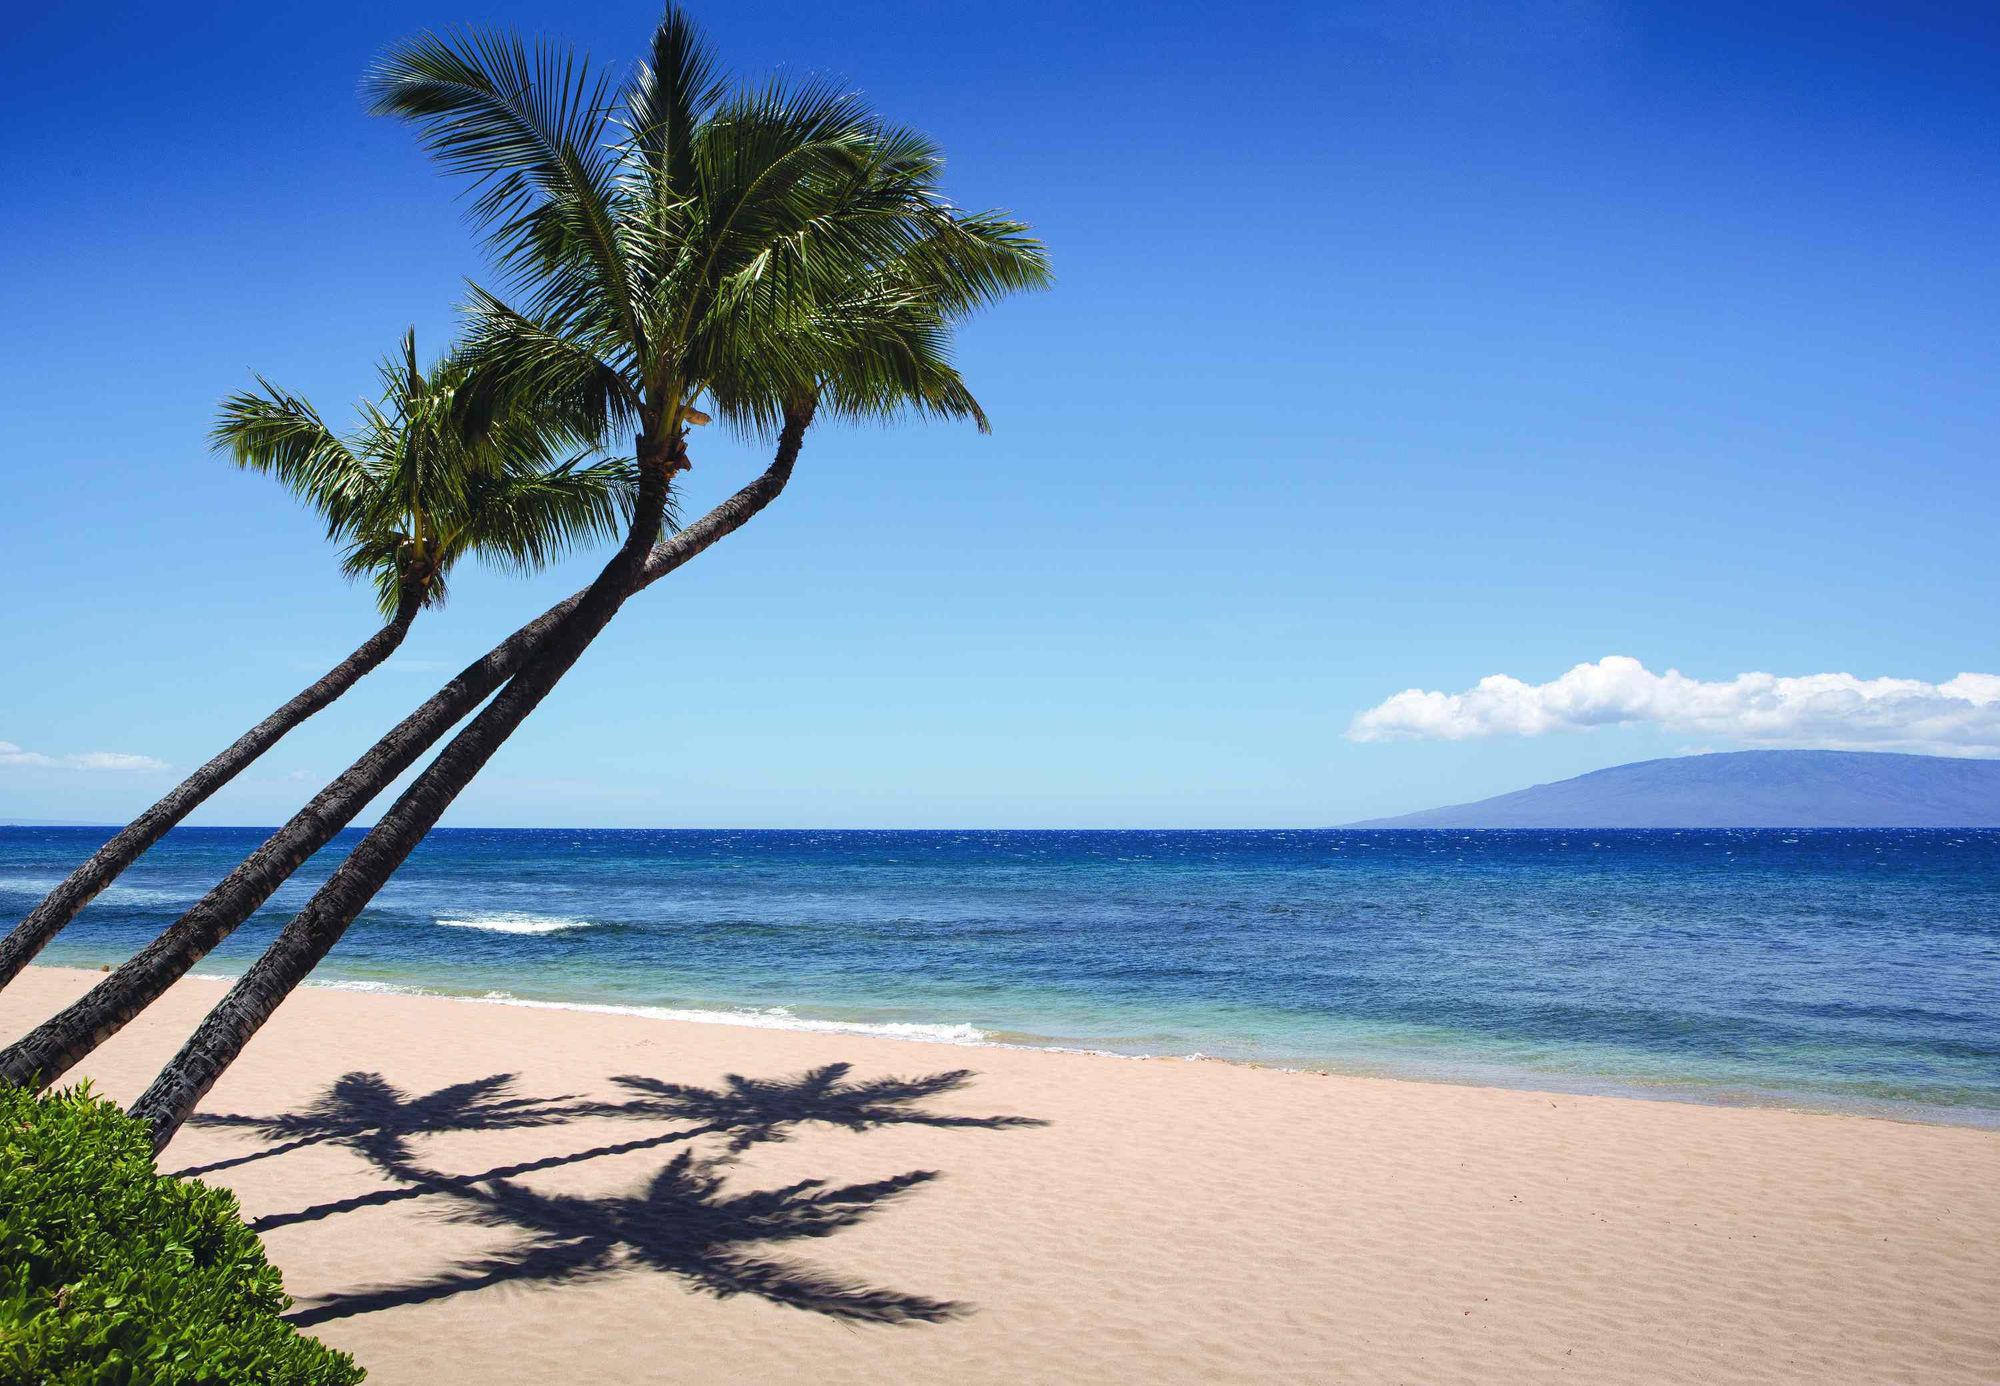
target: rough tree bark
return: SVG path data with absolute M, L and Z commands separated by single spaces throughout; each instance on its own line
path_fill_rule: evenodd
M 276 889 L 453 725 L 540 653 L 551 635 L 579 607 L 585 594 L 580 592 L 542 614 L 461 673 L 389 733 L 172 926 L 85 995 L 0 1054 L 0 1081 L 41 1085 L 53 1083 L 158 998 L 262 905 Z M 797 449 L 796 440 L 765 472 L 698 520 L 652 547 L 637 576 L 635 590 L 650 586 L 740 527 L 778 496 L 788 481 Z
M 130 1110 L 153 1127 L 155 1151 L 163 1148 L 229 1065 L 290 992 L 300 984 L 436 822 L 453 799 L 572 666 L 641 583 L 637 580 L 645 554 L 627 543 L 536 658 L 438 755 L 208 1016 Z M 772 496 L 787 480 L 813 411 L 807 406 L 788 411 L 774 462 L 760 480 L 773 480 Z M 748 519 L 764 502 L 745 504 L 742 492 L 712 513 L 726 513 L 727 533 Z
M 407 594 L 392 619 L 333 668 L 206 763 L 108 841 L 54 889 L 0 942 L 0 989 L 10 983 L 41 949 L 127 867 L 190 813 L 290 731 L 334 701 L 385 660 L 401 644 L 418 609 L 418 596 Z

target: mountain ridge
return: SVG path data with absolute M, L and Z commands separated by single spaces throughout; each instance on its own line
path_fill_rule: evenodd
M 1899 753 L 1807 750 L 1756 750 L 1710 753 L 1634 762 L 1471 802 L 1348 824 L 1352 828 L 1947 828 L 2000 826 L 2000 760 L 1930 756 Z

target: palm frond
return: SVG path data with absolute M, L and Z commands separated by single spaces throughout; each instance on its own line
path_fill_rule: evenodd
M 884 122 L 854 93 L 822 81 L 725 88 L 711 50 L 683 10 L 670 4 L 633 76 L 610 92 L 570 50 L 504 35 L 424 35 L 392 50 L 369 79 L 375 110 L 412 120 L 445 170 L 471 179 L 512 299 L 475 288 L 470 295 L 460 407 L 471 415 L 544 414 L 590 445 L 607 449 L 618 432 L 679 432 L 683 408 L 704 397 L 732 428 L 765 433 L 802 401 L 819 400 L 826 417 L 885 419 L 903 412 L 989 422 L 950 358 L 957 322 L 1002 298 L 1049 284 L 1047 254 L 1022 222 L 1000 211 L 963 212 L 942 193 L 943 152 L 924 134 Z
M 630 464 L 591 460 L 576 415 L 589 407 L 523 407 L 522 398 L 500 389 L 477 408 L 465 402 L 479 380 L 478 361 L 461 348 L 426 370 L 417 356 L 413 334 L 406 334 L 397 351 L 381 363 L 382 399 L 359 404 L 359 424 L 346 439 L 336 436 L 309 403 L 260 380 L 261 393 L 242 393 L 225 401 L 214 437 L 244 465 L 275 473 L 323 516 L 330 536 L 343 542 L 341 569 L 349 579 L 370 582 L 385 616 L 412 598 L 429 607 L 443 604 L 453 567 L 466 556 L 481 556 L 516 571 L 540 567 L 574 547 L 619 533 L 633 506 Z M 607 405 L 595 403 L 599 424 Z
M 578 456 L 550 467 L 537 458 L 525 459 L 479 481 L 473 488 L 444 555 L 448 563 L 464 553 L 476 553 L 485 560 L 515 572 L 531 572 L 553 562 L 566 552 L 598 540 L 615 540 L 631 517 L 636 482 L 630 464 Z
M 465 310 L 466 329 L 458 357 L 468 375 L 466 399 L 493 414 L 526 411 L 587 441 L 598 442 L 636 423 L 641 405 L 640 388 L 632 378 L 634 365 L 620 340 L 585 323 L 535 318 L 513 308 L 477 285 L 471 285 Z
M 367 486 L 366 465 L 327 425 L 309 402 L 284 390 L 259 375 L 257 392 L 239 392 L 224 399 L 210 437 L 212 445 L 232 458 L 242 468 L 271 475 L 335 526 L 357 492 Z
M 486 226 L 508 271 L 526 283 L 553 271 L 584 272 L 624 329 L 629 346 L 642 350 L 626 264 L 616 230 L 619 193 L 603 133 L 612 108 L 609 84 L 573 49 L 545 42 L 530 45 L 518 35 L 462 31 L 449 35 L 423 33 L 389 50 L 363 81 L 373 113 L 398 115 L 419 124 L 426 148 L 446 170 L 471 178 L 477 195 L 471 209 L 476 222 Z
M 697 27 L 678 5 L 669 5 L 652 39 L 649 60 L 640 65 L 627 91 L 625 123 L 633 148 L 658 201 L 676 201 L 690 197 L 694 190 L 694 133 L 726 90 L 713 55 Z

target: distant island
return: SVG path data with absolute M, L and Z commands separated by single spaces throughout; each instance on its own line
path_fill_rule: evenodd
M 2000 826 L 2000 761 L 1873 752 L 1764 750 L 1681 756 L 1622 765 L 1473 802 L 1348 825 L 1357 828 L 1677 828 L 1787 827 L 1920 828 Z

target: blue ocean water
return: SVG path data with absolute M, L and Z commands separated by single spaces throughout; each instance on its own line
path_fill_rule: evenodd
M 552 1003 L 657 1008 L 737 1023 L 866 1029 L 928 1037 L 1212 1057 L 1543 1088 L 1806 1105 L 2000 1126 L 2000 831 L 1421 831 L 977 832 L 446 830 L 432 834 L 320 969 L 327 982 Z M 46 951 L 47 962 L 95 966 L 128 956 L 261 840 L 261 830 L 184 829 L 172 834 Z M 106 836 L 103 829 L 0 829 L 0 915 L 15 919 Z M 201 970 L 238 972 L 357 839 L 351 832 L 315 860 Z

